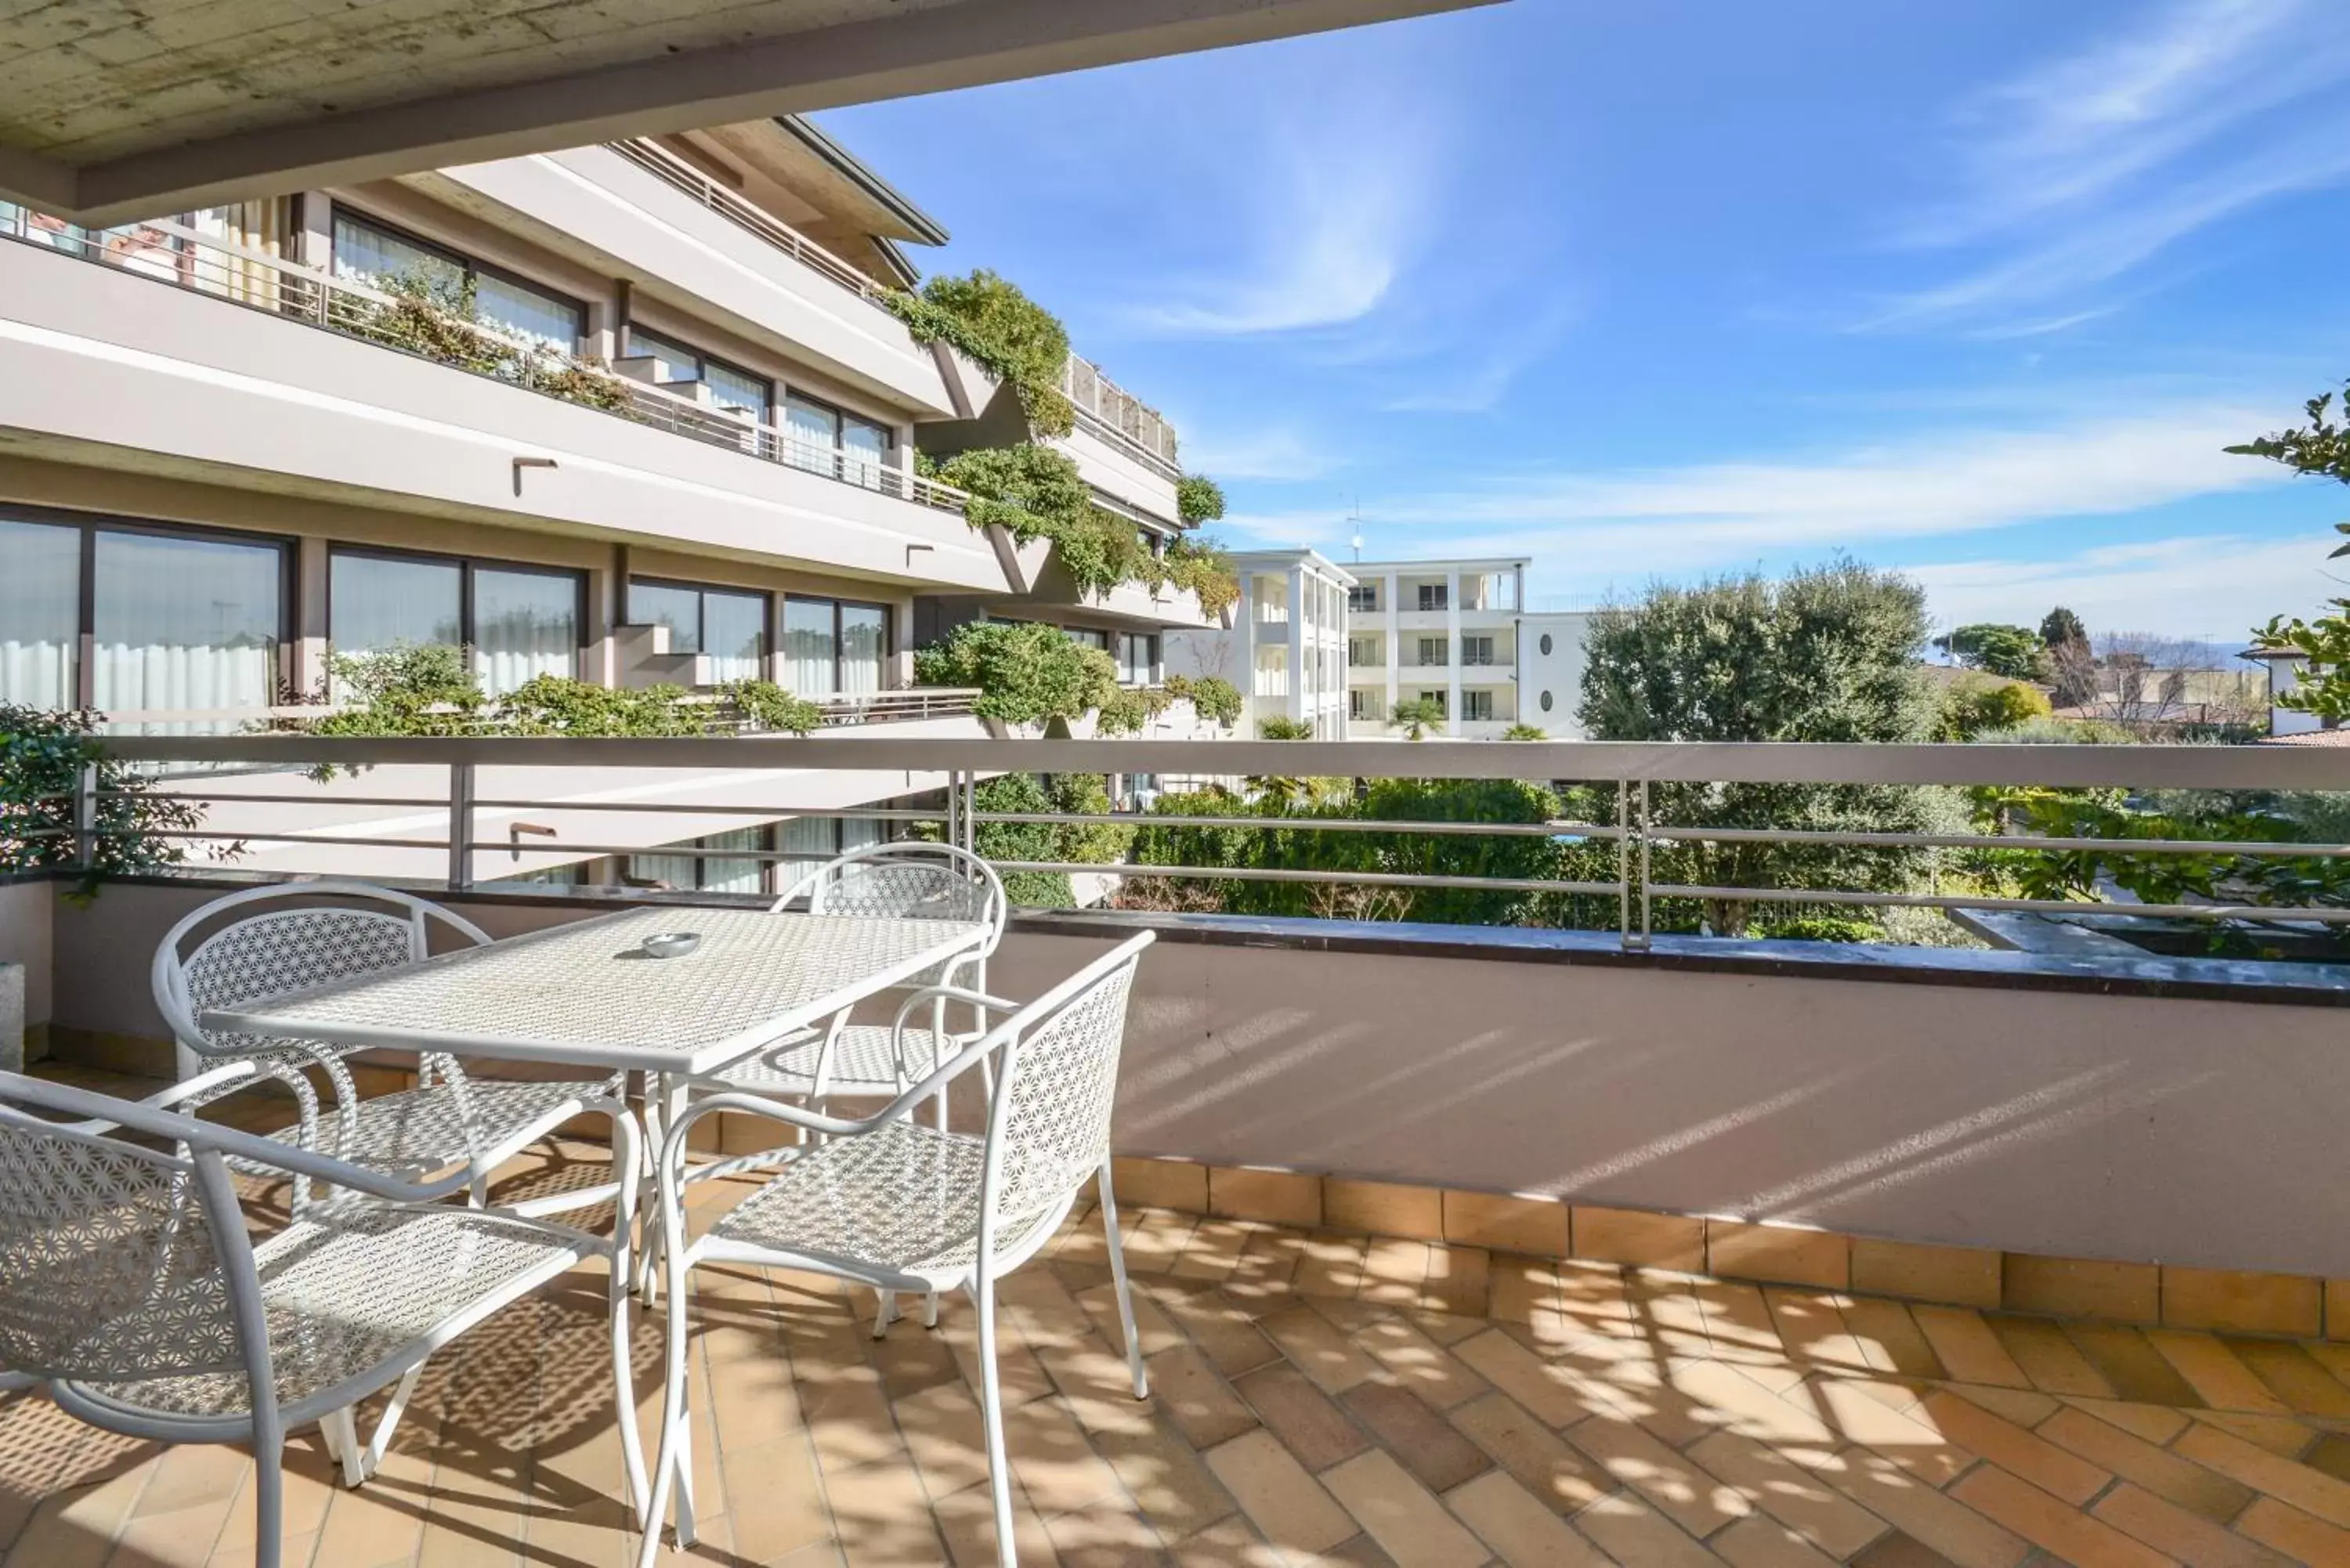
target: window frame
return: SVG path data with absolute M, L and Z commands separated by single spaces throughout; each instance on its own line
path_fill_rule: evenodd
M 368 210 L 338 199 L 330 202 L 327 225 L 331 269 L 338 277 L 348 276 L 334 265 L 339 259 L 339 248 L 334 243 L 336 223 L 347 218 L 360 227 L 371 228 L 400 243 L 438 255 L 463 271 L 470 287 L 479 275 L 486 275 L 547 296 L 573 308 L 578 326 L 567 352 L 577 355 L 586 338 L 590 319 L 590 303 L 568 292 L 499 265 L 481 261 L 443 243 L 430 239 L 379 217 Z
M 858 600 L 822 595 L 785 592 L 782 595 L 782 604 L 786 607 L 791 603 L 827 604 L 833 608 L 832 647 L 834 673 L 831 691 L 839 694 L 845 638 L 842 609 L 854 608 L 879 610 L 882 616 L 883 643 L 881 660 L 883 681 L 879 691 L 893 690 L 888 682 L 899 648 L 899 629 L 893 606 L 885 602 Z
M 708 656 L 706 596 L 714 593 L 758 599 L 762 605 L 759 660 L 763 671 L 771 671 L 776 621 L 776 597 L 772 590 L 671 578 L 630 573 L 623 581 L 622 607 L 628 625 L 645 625 L 629 615 L 629 594 L 637 585 L 691 592 L 697 595 L 696 653 L 700 656 Z
M 696 361 L 695 383 L 708 386 L 707 372 L 712 365 L 766 389 L 757 422 L 772 426 L 780 404 L 778 390 L 783 384 L 778 378 L 764 375 L 721 356 L 712 354 L 686 339 L 658 329 L 642 327 L 632 318 L 621 324 L 622 358 L 638 357 L 634 340 L 640 332 L 647 333 L 673 348 L 688 351 Z
M 1375 614 L 1380 611 L 1377 584 L 1357 584 L 1347 590 L 1348 601 L 1347 613 Z
M 339 556 L 458 566 L 460 569 L 459 649 L 478 657 L 475 616 L 475 577 L 481 568 L 515 574 L 570 577 L 575 587 L 576 654 L 583 654 L 593 643 L 589 621 L 588 574 L 585 569 L 400 547 L 329 541 L 322 598 L 324 641 L 330 657 L 340 650 L 334 637 L 333 562 Z M 467 670 L 478 678 L 480 673 L 469 656 Z M 573 678 L 577 680 L 578 662 L 575 659 Z
M 95 709 L 95 634 L 97 536 L 101 532 L 160 537 L 192 539 L 271 548 L 277 556 L 277 629 L 270 664 L 279 686 L 291 682 L 290 655 L 299 641 L 296 563 L 299 541 L 297 537 L 211 525 L 176 523 L 0 501 L 0 521 L 72 528 L 77 531 L 76 559 L 75 706 L 84 710 Z

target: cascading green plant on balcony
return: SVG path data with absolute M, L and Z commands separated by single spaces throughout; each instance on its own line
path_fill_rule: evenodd
M 1067 331 L 1058 318 L 1028 297 L 1015 284 L 983 268 L 966 277 L 935 276 L 926 281 L 920 293 L 899 291 L 888 296 L 887 304 L 918 342 L 944 341 L 1014 387 L 1033 429 L 1045 435 L 1066 436 L 1075 428 L 1075 408 L 1059 386 L 1071 349 Z
M 480 316 L 473 283 L 405 273 L 371 281 L 384 300 L 355 300 L 337 312 L 336 326 L 355 335 L 450 366 L 504 380 L 603 411 L 622 411 L 629 403 L 627 387 L 597 361 L 572 355 L 521 336 Z
M 1244 699 L 1235 685 L 1218 677 L 1188 677 L 1180 674 L 1167 676 L 1162 688 L 1171 699 L 1188 701 L 1200 716 L 1228 727 L 1236 722 L 1243 711 Z

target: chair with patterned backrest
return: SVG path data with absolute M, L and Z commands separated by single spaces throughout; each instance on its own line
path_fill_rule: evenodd
M 626 1285 L 634 1188 L 623 1186 L 615 1233 L 608 1240 L 542 1220 L 436 1201 L 465 1183 L 463 1174 L 422 1185 L 178 1114 L 172 1091 L 133 1103 L 0 1072 L 0 1369 L 41 1382 L 61 1409 L 102 1428 L 156 1442 L 249 1443 L 256 1459 L 257 1565 L 279 1564 L 286 1433 L 317 1422 L 354 1483 L 374 1469 L 426 1357 L 475 1324 L 592 1256 L 610 1259 L 611 1359 L 629 1504 L 647 1497 L 630 1366 Z M 331 1184 L 347 1196 L 313 1209 L 265 1241 L 251 1241 L 228 1167 L 227 1162 Z M 350 1417 L 356 1403 L 389 1386 L 395 1392 L 372 1441 L 361 1449 Z M 589 1107 L 611 1118 L 616 1154 L 636 1158 L 635 1130 L 625 1106 L 607 1099 Z
M 851 1121 L 750 1095 L 715 1095 L 691 1106 L 669 1131 L 659 1158 L 658 1182 L 668 1275 L 668 1381 L 661 1443 L 639 1568 L 658 1559 L 662 1518 L 674 1490 L 680 1549 L 694 1538 L 687 1384 L 690 1269 L 702 1264 L 744 1264 L 810 1271 L 892 1292 L 963 1290 L 972 1296 L 999 1561 L 1013 1568 L 1014 1552 L 994 1323 L 994 1282 L 1050 1241 L 1089 1180 L 1097 1185 L 1135 1396 L 1149 1394 L 1119 1239 L 1109 1155 L 1110 1125 L 1129 997 L 1142 951 L 1155 938 L 1144 931 L 1024 1006 L 954 987 L 935 988 L 945 999 L 1010 1014 L 870 1117 Z M 693 1122 L 719 1111 L 766 1116 L 828 1136 L 827 1141 L 802 1147 L 763 1184 L 689 1241 L 684 1234 L 686 1188 L 719 1168 L 687 1168 L 683 1160 Z M 923 1126 L 913 1112 L 956 1077 L 991 1060 L 996 1074 L 983 1137 Z M 899 1017 L 931 999 L 927 992 L 910 999 Z
M 586 1101 L 617 1095 L 615 1080 L 494 1080 L 469 1076 L 452 1056 L 421 1053 L 415 1089 L 362 1099 L 340 1045 L 208 1031 L 200 1021 L 205 1011 L 411 963 L 427 957 L 435 929 L 469 946 L 487 943 L 489 936 L 461 916 L 403 891 L 359 882 L 318 879 L 246 889 L 213 900 L 176 923 L 154 953 L 151 975 L 155 1002 L 177 1038 L 183 1079 L 201 1067 L 250 1061 L 265 1075 L 294 1085 L 304 1101 L 302 1120 L 276 1137 L 395 1177 L 423 1177 L 461 1164 L 471 1168 L 475 1202 L 484 1199 L 490 1169 L 581 1113 Z M 334 1131 L 320 1130 L 302 1070 L 321 1069 L 336 1090 Z M 543 1199 L 530 1206 L 535 1212 L 585 1206 L 610 1196 L 607 1188 Z M 230 1080 L 206 1092 L 205 1099 L 221 1097 L 255 1080 Z

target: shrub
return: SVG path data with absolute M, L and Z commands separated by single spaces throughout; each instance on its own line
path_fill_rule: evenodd
M 955 628 L 945 639 L 915 654 L 916 679 L 920 684 L 979 689 L 973 711 L 1011 724 L 1075 720 L 1087 711 L 1112 706 L 1120 695 L 1115 665 L 1104 651 L 1076 645 L 1056 628 L 1034 623 L 970 622 Z
M 1244 699 L 1234 685 L 1216 676 L 1193 678 L 1172 674 L 1165 680 L 1163 688 L 1170 698 L 1189 701 L 1201 716 L 1228 727 L 1236 722 L 1243 711 Z
M 1258 739 L 1271 741 L 1302 741 L 1315 739 L 1315 726 L 1311 721 L 1277 715 L 1260 719 L 1257 724 Z
M 1517 722 L 1509 726 L 1501 737 L 1503 741 L 1517 742 L 1542 742 L 1550 738 L 1545 731 L 1534 725 Z
M 187 856 L 181 841 L 163 836 L 194 829 L 202 822 L 202 809 L 183 799 L 157 792 L 154 779 L 106 758 L 94 734 L 99 716 L 93 712 L 48 711 L 0 703 L 0 874 L 80 866 L 80 846 L 76 835 L 76 798 L 84 768 L 95 766 L 97 789 L 93 859 L 73 891 L 78 898 L 90 896 L 99 877 L 182 863 Z M 234 857 L 241 845 L 213 851 L 219 857 Z
M 1192 524 L 1222 519 L 1225 511 L 1225 499 L 1219 483 L 1204 475 L 1186 474 L 1176 483 L 1179 515 L 1185 523 Z

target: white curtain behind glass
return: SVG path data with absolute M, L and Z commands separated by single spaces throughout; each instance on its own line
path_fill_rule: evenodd
M 474 575 L 473 605 L 476 669 L 484 691 L 493 697 L 506 694 L 541 673 L 572 678 L 577 672 L 578 640 L 578 582 L 574 576 L 477 568 Z
M 702 595 L 696 589 L 632 581 L 628 589 L 627 618 L 629 624 L 641 626 L 658 625 L 669 628 L 669 650 L 674 653 L 702 652 L 700 621 Z
M 628 860 L 628 876 L 633 883 L 680 890 L 691 890 L 694 888 L 695 862 L 691 857 L 671 855 L 633 855 Z
M 883 685 L 883 666 L 887 647 L 887 611 L 877 607 L 843 606 L 841 611 L 840 688 L 844 694 L 855 696 L 878 692 Z
M 80 534 L 78 529 L 0 519 L 0 701 L 44 709 L 70 709 L 76 705 Z
M 795 599 L 786 601 L 785 616 L 785 682 L 795 694 L 807 698 L 824 698 L 836 692 L 835 605 L 832 601 Z
M 839 466 L 837 451 L 839 419 L 832 410 L 795 397 L 786 400 L 785 428 L 789 440 L 785 455 L 790 465 L 827 474 L 837 474 Z
M 889 432 L 881 428 L 853 419 L 843 419 L 840 443 L 844 452 L 843 477 L 849 482 L 871 489 L 883 488 L 889 444 Z
M 712 681 L 721 684 L 736 680 L 762 679 L 766 634 L 767 600 L 761 596 L 711 592 L 702 596 L 703 652 L 708 656 Z
M 701 886 L 703 890 L 756 895 L 764 891 L 763 862 L 757 859 L 712 858 L 702 861 Z M 698 847 L 717 850 L 732 849 L 756 850 L 764 849 L 764 829 L 754 827 L 718 834 L 699 840 Z
M 281 627 L 281 556 L 277 549 L 217 541 L 103 532 L 97 535 L 93 623 L 94 701 L 103 711 L 266 707 L 276 695 L 276 652 Z M 234 730 L 236 720 L 146 726 L 151 731 L 206 732 Z
M 329 558 L 329 643 L 336 656 L 355 656 L 404 646 L 458 646 L 462 640 L 463 569 L 456 563 L 383 557 L 337 552 Z
M 779 863 L 779 892 L 795 883 L 800 877 L 835 857 L 838 852 L 839 825 L 836 818 L 801 817 L 785 820 L 780 824 L 777 848 L 787 857 Z

